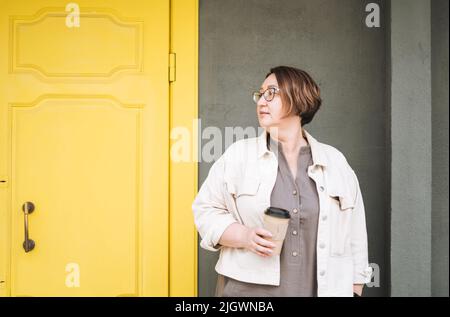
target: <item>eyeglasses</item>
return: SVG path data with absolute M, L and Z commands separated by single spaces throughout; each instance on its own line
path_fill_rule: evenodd
M 265 100 L 269 102 L 273 100 L 276 94 L 279 94 L 280 89 L 276 87 L 271 87 L 267 89 L 262 93 L 258 91 L 254 92 L 253 93 L 253 100 L 256 104 L 258 102 L 261 97 L 262 96 L 263 96 Z

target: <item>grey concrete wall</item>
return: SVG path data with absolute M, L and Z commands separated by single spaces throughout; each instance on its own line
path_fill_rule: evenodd
M 432 58 L 431 62 L 432 72 L 432 184 L 432 290 L 432 296 L 449 296 L 449 184 L 448 180 L 449 170 L 449 161 L 448 157 L 449 149 L 449 0 L 432 0 L 431 15 L 431 36 Z
M 251 99 L 251 92 L 259 87 L 270 67 L 281 65 L 292 65 L 308 71 L 321 87 L 324 103 L 312 123 L 305 127 L 319 140 L 336 147 L 343 152 L 358 175 L 366 208 L 369 242 L 370 262 L 377 263 L 381 269 L 380 287 L 366 289 L 366 296 L 388 296 L 388 256 L 389 232 L 388 217 L 389 191 L 387 119 L 389 114 L 386 95 L 386 48 L 385 1 L 375 1 L 381 5 L 381 28 L 367 28 L 364 23 L 366 15 L 365 5 L 373 1 L 350 0 L 226 0 L 200 0 L 199 75 L 199 113 L 203 127 L 216 126 L 222 129 L 227 126 L 258 127 L 254 103 Z M 214 269 L 218 254 L 199 249 L 199 296 L 213 296 L 217 276 Z M 211 163 L 199 163 L 199 184 L 203 182 L 210 168 Z
M 391 102 L 391 265 L 391 296 L 431 296 L 431 290 L 431 187 L 432 131 L 431 112 L 431 7 L 430 0 L 391 0 L 390 63 L 391 86 L 390 90 Z

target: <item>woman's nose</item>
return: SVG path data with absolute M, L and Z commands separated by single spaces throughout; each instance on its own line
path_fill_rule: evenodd
M 264 97 L 265 96 L 261 96 L 258 101 L 257 103 L 258 107 L 263 106 L 267 106 L 267 102 Z

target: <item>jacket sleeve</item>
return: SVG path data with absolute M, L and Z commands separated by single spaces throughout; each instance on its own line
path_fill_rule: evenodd
M 351 238 L 351 249 L 352 253 L 354 270 L 353 271 L 353 284 L 365 284 L 371 282 L 372 269 L 368 263 L 368 247 L 365 214 L 363 199 L 356 173 L 352 170 L 351 171 L 355 183 L 356 189 L 355 206 L 352 217 Z
M 221 250 L 222 246 L 218 243 L 223 233 L 230 224 L 238 222 L 234 217 L 227 209 L 224 196 L 225 192 L 224 172 L 225 168 L 224 156 L 222 155 L 212 166 L 205 181 L 202 185 L 192 205 L 192 209 L 194 214 L 194 219 L 196 227 L 201 237 L 200 246 L 206 250 L 215 251 Z

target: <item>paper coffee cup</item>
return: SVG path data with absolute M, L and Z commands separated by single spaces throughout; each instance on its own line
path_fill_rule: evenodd
M 273 234 L 273 238 L 268 239 L 276 245 L 274 249 L 274 254 L 279 255 L 281 251 L 286 234 L 289 223 L 290 218 L 290 214 L 287 210 L 280 208 L 274 207 L 270 207 L 264 211 L 264 227 Z

